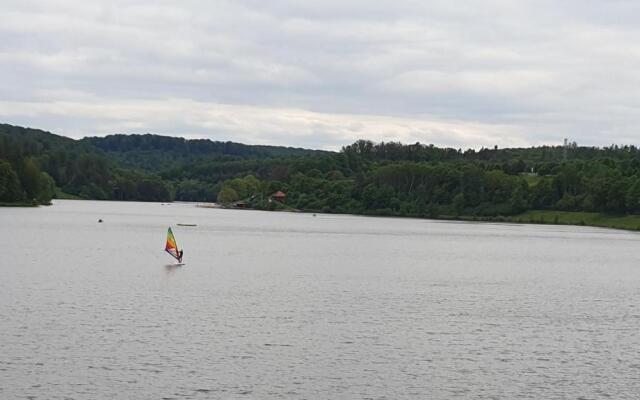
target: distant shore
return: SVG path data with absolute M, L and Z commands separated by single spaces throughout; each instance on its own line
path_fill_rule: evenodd
M 640 215 L 632 214 L 610 214 L 582 212 L 556 211 L 532 210 L 515 216 L 507 217 L 509 222 L 543 224 L 568 225 L 587 226 L 635 231 L 640 231 Z
M 404 218 L 417 218 L 434 220 L 476 222 L 548 225 L 584 226 L 631 231 L 640 231 L 640 215 L 611 215 L 599 213 L 533 210 L 524 213 L 512 216 L 448 216 L 426 217 L 427 218 L 388 215 L 390 216 Z
M 612 215 L 599 213 L 556 211 L 533 210 L 512 216 L 439 216 L 426 219 L 454 221 L 503 223 L 548 225 L 585 226 L 631 231 L 640 231 L 640 215 Z
M 388 214 L 365 213 L 352 215 L 365 216 L 387 217 L 455 221 L 534 224 L 580 226 L 585 226 L 632 231 L 640 231 L 640 215 L 633 214 L 629 215 L 619 214 L 621 215 L 589 212 L 553 211 L 541 210 L 533 210 L 510 216 L 473 216 L 467 215 L 451 216 L 443 215 L 426 217 Z M 188 203 L 200 208 L 235 210 L 269 211 L 253 208 L 236 208 L 213 202 L 207 203 Z M 316 210 L 280 209 L 273 211 L 315 214 L 342 215 L 337 213 L 328 213 Z M 0 202 L 0 207 L 37 207 L 40 205 L 24 202 L 10 203 L 6 202 Z M 165 202 L 161 204 L 172 204 Z M 82 200 L 76 198 L 72 200 Z
M 24 202 L 0 202 L 0 207 L 36 207 L 40 204 L 35 204 Z
M 520 214 L 508 216 L 477 216 L 465 215 L 453 216 L 441 215 L 428 217 L 387 214 L 365 213 L 352 215 L 365 216 L 387 217 L 421 219 L 452 221 L 481 222 L 528 224 L 535 224 L 581 226 L 585 226 L 633 231 L 640 231 L 640 215 L 620 215 L 590 212 L 553 211 L 541 210 L 532 210 Z M 269 211 L 253 208 L 236 208 L 216 203 L 197 204 L 198 207 L 234 210 L 244 210 Z M 338 213 L 330 213 L 314 210 L 279 209 L 273 211 L 304 213 L 342 215 Z

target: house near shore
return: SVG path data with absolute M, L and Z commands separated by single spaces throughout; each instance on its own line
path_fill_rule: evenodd
M 284 203 L 286 199 L 286 195 L 285 193 L 281 191 L 276 191 L 278 192 L 273 193 L 270 197 L 271 200 L 281 202 L 279 203 Z

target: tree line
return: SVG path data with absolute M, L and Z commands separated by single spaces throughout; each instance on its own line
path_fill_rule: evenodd
M 112 135 L 102 138 L 92 137 L 75 140 L 40 130 L 4 124 L 0 124 L 0 203 L 47 204 L 54 197 L 75 197 L 85 199 L 112 200 L 163 201 L 179 200 L 188 201 L 216 201 L 221 181 L 237 174 L 239 168 L 252 170 L 258 161 L 263 159 L 311 156 L 328 152 L 277 146 L 253 146 L 230 142 L 218 142 L 201 139 L 190 140 L 154 135 Z M 209 176 L 197 173 L 203 169 L 200 163 L 216 165 L 220 173 Z M 242 166 L 248 161 L 248 167 Z
M 216 201 L 231 203 L 242 200 L 252 208 L 272 208 L 281 206 L 269 201 L 269 196 L 278 189 L 287 193 L 286 206 L 302 210 L 344 213 L 414 216 L 485 216 L 514 215 L 529 210 L 589 211 L 622 214 L 640 213 L 640 150 L 634 146 L 580 147 L 545 146 L 511 149 L 488 148 L 463 150 L 422 144 L 382 143 L 360 140 L 335 152 L 318 151 L 274 146 L 255 146 L 205 140 L 190 140 L 152 135 L 120 135 L 74 140 L 39 130 L 0 124 L 0 202 L 20 202 L 45 204 L 55 197 L 72 196 L 88 199 L 153 201 Z
M 417 144 L 407 145 L 359 141 L 343 148 L 340 153 L 304 162 L 282 163 L 272 162 L 270 169 L 227 180 L 221 186 L 222 200 L 231 202 L 247 198 L 251 207 L 264 208 L 265 204 L 255 199 L 263 199 L 275 190 L 287 191 L 287 205 L 302 210 L 344 213 L 429 217 L 446 216 L 509 216 L 532 210 L 582 211 L 627 214 L 640 212 L 640 152 L 634 147 L 581 148 L 576 146 L 565 149 L 559 146 L 522 149 L 487 149 L 461 151 Z M 251 184 L 241 184 L 248 178 Z

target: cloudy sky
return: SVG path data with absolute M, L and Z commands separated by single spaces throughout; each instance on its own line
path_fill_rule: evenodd
M 560 143 L 565 136 L 583 145 L 640 144 L 640 1 L 544 0 L 431 1 L 343 0 L 302 1 L 298 0 L 191 0 L 171 1 L 1 0 L 0 21 L 0 121 L 43 129 L 73 137 L 119 133 L 152 133 L 244 142 L 335 149 L 359 139 L 430 143 L 457 147 L 518 146 Z

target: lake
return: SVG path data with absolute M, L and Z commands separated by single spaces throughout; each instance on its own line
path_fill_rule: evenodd
M 191 204 L 126 203 L 85 201 L 55 201 L 52 207 L 0 209 L 0 399 L 424 399 L 633 399 L 640 394 L 640 234 L 584 227 L 447 222 L 424 220 L 197 208 Z M 177 268 L 163 250 L 166 232 L 170 225 L 184 253 L 185 266 Z

